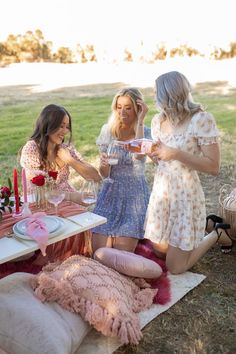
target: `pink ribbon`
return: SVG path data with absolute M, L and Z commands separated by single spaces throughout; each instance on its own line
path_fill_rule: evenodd
M 27 218 L 26 225 L 26 229 L 25 234 L 30 237 L 37 242 L 38 246 L 41 251 L 43 256 L 46 256 L 46 250 L 49 234 L 48 230 L 45 223 L 42 219 L 46 214 L 45 212 L 36 212 L 29 217 Z

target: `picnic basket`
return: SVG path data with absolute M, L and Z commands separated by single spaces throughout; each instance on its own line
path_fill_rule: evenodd
M 223 219 L 225 223 L 229 223 L 231 226 L 230 230 L 230 235 L 233 240 L 236 240 L 236 196 L 232 197 L 235 201 L 233 202 L 234 206 L 233 207 L 227 206 L 226 200 L 228 200 L 233 189 L 232 185 L 228 184 L 226 184 L 221 187 L 219 197 L 219 213 L 220 215 Z

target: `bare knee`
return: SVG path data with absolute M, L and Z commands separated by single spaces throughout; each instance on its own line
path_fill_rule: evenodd
M 189 262 L 190 252 L 180 250 L 180 249 L 170 246 L 166 257 L 166 265 L 169 272 L 175 275 L 180 274 L 181 274 L 187 271 L 189 267 Z
M 176 275 L 184 273 L 187 269 L 187 267 L 183 265 L 174 264 L 171 262 L 166 261 L 166 265 L 168 270 L 171 274 Z
M 114 238 L 113 247 L 120 250 L 131 252 L 133 253 L 134 252 L 138 242 L 138 239 L 137 239 L 130 237 L 125 237 L 119 236 Z
M 104 247 L 112 247 L 112 240 L 111 236 L 104 235 L 100 234 L 97 234 L 93 233 L 92 238 L 92 250 L 93 254 L 97 249 Z

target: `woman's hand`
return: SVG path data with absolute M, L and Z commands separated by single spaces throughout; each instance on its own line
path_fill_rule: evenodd
M 109 173 L 110 166 L 108 162 L 108 157 L 107 153 L 104 152 L 100 154 L 100 164 L 99 169 L 100 173 L 104 179 L 105 178 L 108 177 Z
M 69 150 L 65 148 L 61 148 L 63 147 L 59 148 L 58 153 L 57 151 L 57 155 L 59 158 L 61 160 L 67 164 L 70 165 L 73 159 L 73 157 L 71 155 Z
M 95 181 L 95 182 L 99 182 L 101 181 L 101 177 L 98 172 L 96 168 L 95 168 L 90 164 L 83 160 L 78 160 L 73 157 L 70 152 L 69 149 L 63 148 L 59 148 L 57 155 L 58 158 L 66 164 L 73 168 L 76 171 L 85 179 L 91 179 Z
M 107 153 L 104 153 L 104 152 L 100 154 L 100 166 L 103 167 L 107 167 L 109 165 L 108 162 L 108 157 Z
M 159 160 L 167 161 L 174 160 L 177 149 L 170 147 L 159 141 L 159 142 L 154 145 L 156 146 L 154 150 L 151 154 L 148 154 L 148 155 L 155 163 Z
M 148 107 L 146 103 L 143 100 L 137 99 L 136 102 L 138 106 L 138 110 L 137 119 L 139 123 L 143 123 L 145 116 L 148 111 Z

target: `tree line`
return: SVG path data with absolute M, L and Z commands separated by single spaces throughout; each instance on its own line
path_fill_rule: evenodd
M 102 60 L 106 60 L 106 53 L 104 53 L 102 59 L 93 45 L 89 44 L 82 46 L 79 42 L 73 50 L 68 47 L 61 47 L 54 51 L 53 50 L 53 42 L 45 40 L 44 36 L 41 30 L 38 29 L 34 31 L 27 31 L 24 35 L 18 34 L 19 35 L 10 34 L 5 42 L 0 42 L 0 66 L 5 66 L 12 63 L 33 62 L 44 62 L 67 63 L 75 63 L 98 62 Z M 229 45 L 227 50 L 220 48 L 215 48 L 206 54 L 202 53 L 197 49 L 184 44 L 180 45 L 177 47 L 170 48 L 164 43 L 157 44 L 150 53 L 141 54 L 137 51 L 135 52 L 125 47 L 120 60 L 127 62 L 139 61 L 145 63 L 153 63 L 159 60 L 164 60 L 169 57 L 191 57 L 196 56 L 207 57 L 218 60 L 236 57 L 236 42 L 231 42 Z M 112 58 L 113 62 L 114 62 L 118 59 Z

